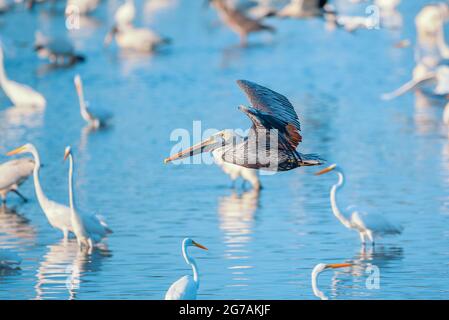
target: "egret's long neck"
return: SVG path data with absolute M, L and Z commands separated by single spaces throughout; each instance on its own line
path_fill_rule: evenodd
M 84 98 L 84 94 L 82 85 L 80 82 L 79 86 L 79 90 L 77 90 L 78 97 L 79 101 L 80 109 L 81 116 L 87 121 L 89 121 L 89 117 L 88 117 L 86 104 Z
M 323 292 L 319 290 L 317 283 L 317 279 L 320 273 L 315 271 L 313 271 L 312 274 L 312 288 L 314 295 L 322 300 L 328 300 L 328 299 Z
M 73 188 L 73 177 L 74 163 L 72 154 L 69 154 L 69 183 L 69 202 L 72 216 L 74 214 L 76 214 L 75 202 L 75 198 Z
M 344 185 L 344 176 L 342 172 L 338 171 L 336 172 L 337 174 L 339 179 L 337 183 L 338 184 L 333 185 L 330 192 L 330 199 L 332 210 L 337 219 L 347 228 L 351 228 L 351 224 L 349 220 L 345 217 L 339 209 L 338 206 L 336 198 L 336 191 Z
M 192 268 L 194 282 L 196 283 L 197 288 L 199 287 L 200 283 L 198 269 L 197 265 L 195 261 L 192 257 L 190 257 L 187 251 L 187 248 L 184 244 L 182 249 L 184 258 L 187 264 L 189 264 Z
M 33 170 L 33 174 L 35 190 L 37 198 L 42 209 L 46 208 L 46 204 L 48 201 L 48 199 L 44 193 L 41 186 L 40 181 L 39 173 L 41 164 L 39 153 L 36 151 L 38 150 L 34 150 L 31 152 L 33 156 L 35 161 L 35 165 Z

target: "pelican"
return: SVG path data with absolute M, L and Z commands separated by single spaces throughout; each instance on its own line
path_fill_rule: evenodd
M 30 87 L 16 82 L 8 79 L 4 67 L 4 58 L 2 46 L 0 44 L 0 85 L 8 98 L 10 99 L 14 106 L 29 106 L 39 108 L 44 108 L 46 104 L 45 98 L 39 93 L 34 90 Z
M 94 11 L 97 7 L 100 2 L 100 0 L 67 0 L 66 6 L 65 9 L 65 15 L 68 16 L 74 14 L 82 15 L 86 15 Z
M 75 198 L 75 193 L 73 189 L 73 181 L 74 161 L 70 146 L 65 148 L 64 161 L 69 159 L 69 191 L 70 213 L 70 218 L 73 231 L 77 239 L 78 244 L 81 249 L 86 248 L 90 253 L 94 247 L 94 244 L 100 242 L 103 237 L 112 232 L 104 221 L 100 220 L 97 216 L 89 215 L 79 215 L 74 198 Z M 85 218 L 87 217 L 95 218 L 89 220 Z M 91 223 L 95 221 L 95 225 Z
M 393 224 L 382 215 L 376 214 L 368 214 L 363 212 L 353 211 L 349 219 L 341 212 L 337 205 L 336 194 L 337 190 L 344 185 L 344 175 L 342 169 L 334 163 L 332 165 L 316 173 L 316 175 L 321 175 L 333 171 L 337 173 L 339 179 L 337 183 L 332 186 L 330 193 L 330 199 L 332 210 L 335 216 L 346 228 L 353 229 L 359 232 L 360 237 L 362 244 L 365 244 L 367 238 L 371 243 L 374 246 L 376 238 L 389 235 L 398 235 L 402 233 L 403 228 L 399 225 Z
M 228 6 L 221 0 L 207 0 L 214 5 L 218 12 L 220 17 L 226 25 L 240 36 L 240 42 L 244 47 L 247 43 L 247 39 L 248 35 L 253 32 L 266 31 L 273 33 L 275 32 L 275 28 L 271 26 L 265 25 L 260 22 L 260 19 L 254 19 L 247 16 L 241 12 L 237 9 L 234 9 Z
M 25 201 L 28 201 L 18 190 L 19 186 L 28 179 L 28 177 L 32 174 L 35 164 L 33 159 L 27 158 L 19 159 L 8 161 L 0 165 L 0 196 L 4 204 L 6 201 L 6 197 L 9 192 L 12 192 L 16 194 Z
M 72 65 L 78 62 L 82 62 L 86 60 L 85 56 L 76 53 L 73 44 L 65 37 L 50 37 L 44 36 L 41 32 L 37 31 L 35 34 L 35 41 L 34 48 L 40 58 L 48 58 L 50 62 L 56 65 Z
M 139 52 L 149 53 L 154 51 L 161 46 L 170 43 L 170 39 L 162 37 L 155 32 L 149 29 L 145 28 L 136 28 L 132 26 L 122 27 L 114 26 L 112 30 L 107 34 L 104 40 L 105 46 L 108 46 L 112 41 L 115 37 L 116 42 L 119 47 L 123 49 L 128 50 Z
M 270 13 L 268 16 L 274 16 L 282 18 L 304 18 L 322 16 L 326 11 L 325 7 L 326 7 L 328 0 L 292 0 L 279 11 Z
M 84 95 L 83 86 L 81 78 L 78 73 L 74 78 L 74 82 L 78 97 L 79 101 L 80 111 L 82 117 L 86 122 L 89 128 L 91 128 L 95 130 L 100 128 L 106 126 L 107 121 L 111 116 L 105 114 L 102 116 L 98 116 L 91 112 L 91 111 L 88 107 L 88 102 L 84 100 Z
M 320 291 L 317 285 L 317 279 L 320 273 L 328 269 L 332 269 L 348 267 L 352 266 L 352 264 L 348 263 L 341 263 L 329 264 L 319 263 L 314 267 L 312 271 L 311 276 L 312 287 L 314 295 L 322 300 L 328 300 L 328 299 L 324 294 L 324 293 Z
M 198 144 L 165 159 L 165 163 L 178 159 L 184 158 L 219 148 L 223 148 L 219 152 L 223 161 L 251 169 L 262 169 L 272 171 L 285 171 L 304 166 L 322 165 L 323 161 L 320 157 L 314 154 L 302 154 L 295 150 L 302 139 L 300 132 L 300 124 L 294 108 L 287 98 L 276 92 L 252 82 L 245 80 L 238 80 L 237 83 L 247 96 L 251 103 L 251 107 L 240 106 L 239 109 L 249 117 L 253 124 L 247 137 L 237 143 L 224 129 Z
M 390 100 L 401 95 L 426 83 L 430 81 L 434 81 L 435 85 L 431 91 L 431 94 L 438 96 L 445 96 L 449 95 L 449 67 L 445 65 L 438 66 L 432 70 L 422 63 L 420 63 L 414 68 L 412 80 L 409 81 L 403 85 L 399 88 L 390 93 L 383 94 L 382 99 L 386 100 Z
M 14 252 L 10 251 L 11 250 L 0 249 L 0 270 L 3 269 L 17 269 L 21 262 L 21 258 Z
M 196 300 L 197 292 L 200 284 L 198 268 L 194 259 L 188 254 L 187 249 L 188 247 L 195 246 L 199 248 L 204 250 L 208 250 L 207 248 L 189 238 L 185 238 L 182 243 L 182 250 L 183 256 L 187 264 L 191 266 L 193 274 L 193 278 L 188 275 L 182 277 L 171 285 L 167 292 L 165 296 L 165 300 Z
M 9 156 L 26 153 L 32 153 L 35 163 L 33 171 L 34 182 L 36 195 L 41 208 L 46 216 L 51 226 L 62 231 L 65 240 L 68 239 L 69 233 L 70 232 L 74 233 L 71 221 L 71 210 L 67 206 L 48 199 L 43 191 L 40 183 L 39 172 L 41 164 L 40 157 L 38 152 L 34 145 L 28 143 L 6 154 Z M 99 237 L 104 236 L 108 233 L 112 232 L 100 216 L 89 214 L 84 214 L 82 215 L 84 223 L 90 234 L 95 234 Z

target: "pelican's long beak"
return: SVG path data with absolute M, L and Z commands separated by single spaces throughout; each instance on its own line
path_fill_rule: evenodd
M 338 268 L 349 267 L 353 265 L 354 264 L 348 263 L 336 263 L 334 264 L 328 264 L 327 263 L 326 268 L 331 268 L 335 269 Z
M 7 156 L 11 156 L 14 155 L 19 154 L 25 151 L 26 147 L 24 146 L 22 146 L 18 148 L 11 151 L 6 154 Z
M 328 167 L 320 171 L 315 173 L 315 175 L 321 175 L 329 172 L 335 169 L 337 165 L 335 164 L 333 164 Z
M 215 137 L 211 137 L 191 147 L 180 152 L 165 159 L 164 158 L 164 163 L 168 163 L 174 160 L 188 157 L 211 150 L 211 146 L 213 146 L 218 143 L 214 138 Z
M 206 247 L 194 241 L 192 241 L 193 245 L 204 250 L 208 250 Z
M 116 27 L 115 24 L 107 34 L 104 39 L 104 45 L 105 47 L 109 46 L 112 41 L 114 36 L 118 31 L 117 25 Z

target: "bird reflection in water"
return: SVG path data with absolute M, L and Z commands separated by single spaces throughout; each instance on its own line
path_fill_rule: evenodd
M 9 208 L 4 204 L 0 206 L 0 243 L 3 244 L 6 242 L 12 242 L 10 241 L 20 242 L 20 247 L 27 244 L 32 245 L 36 237 L 36 231 L 34 227 L 30 222 L 30 220 L 23 215 L 17 212 L 15 208 Z
M 372 268 L 378 268 L 381 273 L 385 268 L 390 268 L 392 263 L 403 259 L 403 249 L 400 247 L 393 247 L 385 246 L 373 247 L 361 246 L 360 251 L 355 255 L 353 259 L 343 263 L 351 266 L 347 266 L 343 269 L 334 271 L 331 280 L 331 298 L 334 299 L 344 295 L 343 291 L 350 289 L 354 290 L 358 287 L 364 297 L 367 290 L 371 290 L 366 285 L 368 278 L 373 270 Z M 324 292 L 319 289 L 317 282 L 317 275 L 313 276 L 312 273 L 312 288 L 315 296 L 323 300 L 327 300 L 330 298 Z
M 40 264 L 39 268 L 37 269 L 35 290 L 36 294 L 35 300 L 52 299 L 63 299 L 67 292 L 67 299 L 72 300 L 76 299 L 83 282 L 82 278 L 88 273 L 100 272 L 102 261 L 104 258 L 113 256 L 107 248 L 96 250 L 90 255 L 86 252 L 79 249 L 78 245 L 75 239 L 71 239 L 68 241 L 61 240 L 59 243 L 47 246 L 48 250 Z
M 236 283 L 230 286 L 246 286 L 243 282 L 248 280 L 245 276 L 245 269 L 250 269 L 253 267 L 244 262 L 250 257 L 247 245 L 252 239 L 253 226 L 256 212 L 259 206 L 259 190 L 252 189 L 239 194 L 235 190 L 229 195 L 219 199 L 218 209 L 220 228 L 224 233 L 224 242 L 226 247 L 225 254 L 225 259 L 236 261 L 230 267 L 233 278 Z
M 439 111 L 443 110 L 446 102 L 445 99 L 439 98 L 441 97 L 431 96 L 420 90 L 416 90 L 415 93 L 415 105 L 414 120 L 418 133 L 425 134 L 434 133 L 440 126 L 443 122 L 443 114 Z

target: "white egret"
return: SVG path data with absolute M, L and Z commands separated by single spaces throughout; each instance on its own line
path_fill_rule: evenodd
M 4 163 L 0 164 L 0 195 L 2 202 L 6 202 L 6 197 L 9 192 L 12 192 L 16 194 L 25 201 L 27 200 L 18 190 L 19 186 L 28 179 L 28 177 L 32 174 L 35 164 L 33 159 L 27 158 L 23 158 L 21 159 L 12 160 Z
M 172 284 L 168 290 L 165 296 L 165 300 L 195 300 L 197 295 L 197 291 L 200 283 L 199 276 L 198 268 L 194 259 L 188 254 L 187 249 L 188 247 L 195 246 L 204 250 L 208 250 L 207 248 L 189 238 L 185 238 L 182 243 L 182 250 L 183 256 L 187 264 L 191 266 L 193 273 L 193 277 L 187 275 L 181 278 Z
M 171 43 L 170 39 L 162 37 L 155 32 L 149 29 L 145 28 L 136 28 L 132 26 L 124 27 L 114 26 L 112 30 L 107 34 L 104 40 L 105 47 L 111 43 L 114 38 L 117 44 L 121 49 L 139 52 L 147 53 L 155 51 L 160 46 Z
M 40 183 L 39 172 L 41 164 L 40 157 L 38 152 L 34 145 L 30 144 L 26 144 L 6 154 L 10 156 L 17 154 L 28 153 L 32 153 L 35 163 L 33 174 L 36 195 L 41 208 L 46 216 L 51 226 L 62 231 L 65 239 L 68 239 L 69 232 L 73 233 L 73 229 L 71 221 L 71 209 L 67 206 L 48 199 L 43 191 Z M 107 226 L 103 219 L 99 216 L 91 214 L 83 214 L 83 220 L 89 232 L 90 233 L 95 234 L 99 237 L 104 236 L 108 233 L 112 232 Z
M 121 27 L 125 27 L 132 26 L 135 17 L 136 11 L 134 3 L 134 0 L 125 0 L 125 2 L 121 5 L 119 7 L 116 12 L 114 17 L 115 21 L 115 26 L 119 28 Z
M 69 158 L 69 191 L 70 213 L 70 218 L 73 231 L 77 239 L 78 244 L 81 249 L 86 248 L 90 253 L 94 247 L 95 243 L 100 242 L 103 237 L 112 232 L 104 221 L 94 215 L 80 214 L 76 206 L 75 197 L 75 193 L 73 189 L 73 181 L 74 161 L 70 146 L 65 148 L 64 161 Z
M 75 14 L 81 15 L 85 15 L 90 13 L 95 10 L 100 2 L 100 0 L 67 0 L 66 6 L 65 9 L 65 15 L 68 16 Z
M 389 93 L 383 94 L 382 97 L 383 100 L 390 100 L 404 94 L 409 91 L 422 86 L 427 83 L 432 82 L 433 86 L 429 93 L 438 96 L 445 96 L 449 95 L 449 67 L 445 65 L 441 65 L 434 68 L 428 68 L 424 63 L 420 63 L 415 66 L 413 72 L 413 76 L 411 80 L 407 82 L 397 89 Z
M 328 269 L 334 269 L 338 268 L 349 267 L 353 265 L 349 263 L 343 263 L 329 264 L 319 263 L 314 267 L 312 271 L 311 276 L 312 287 L 314 295 L 322 300 L 328 300 L 328 299 L 324 294 L 322 291 L 320 291 L 317 285 L 317 279 L 320 273 Z
M 55 37 L 50 37 L 43 35 L 39 30 L 35 34 L 35 41 L 34 48 L 40 58 L 48 58 L 50 62 L 56 65 L 72 65 L 78 62 L 82 62 L 87 59 L 82 55 L 77 53 L 71 41 L 66 37 L 59 36 Z
M 88 106 L 88 102 L 84 98 L 84 92 L 81 77 L 77 74 L 74 78 L 74 82 L 78 97 L 79 101 L 80 111 L 81 116 L 87 123 L 90 128 L 97 129 L 106 126 L 106 123 L 110 116 L 111 115 L 103 114 L 103 116 L 99 116 L 91 112 L 90 108 Z
M 4 58 L 3 49 L 0 44 L 0 85 L 8 98 L 10 99 L 14 106 L 30 106 L 38 108 L 43 108 L 46 104 L 46 100 L 41 94 L 34 90 L 30 87 L 26 85 L 20 84 L 7 78 L 4 66 Z
M 22 261 L 18 254 L 9 250 L 1 249 L 0 250 L 0 270 L 3 269 L 17 269 L 21 262 Z
M 375 214 L 369 214 L 362 212 L 354 211 L 348 219 L 338 208 L 336 197 L 336 193 L 339 188 L 343 187 L 344 183 L 344 175 L 342 169 L 335 164 L 332 165 L 316 173 L 318 175 L 333 171 L 337 173 L 339 179 L 337 183 L 332 186 L 330 193 L 330 199 L 332 210 L 335 216 L 346 228 L 353 229 L 359 232 L 360 238 L 362 243 L 365 244 L 367 238 L 373 246 L 374 244 L 375 238 L 390 235 L 396 235 L 401 234 L 403 229 L 402 226 L 395 224 L 386 219 L 383 215 Z

